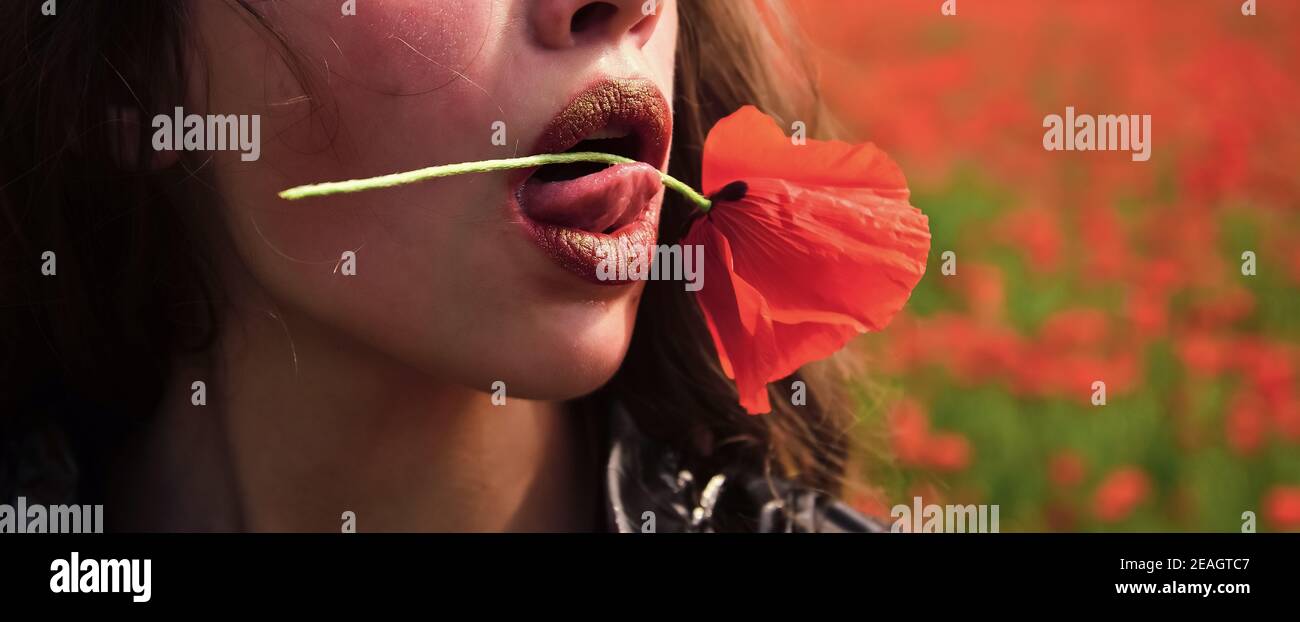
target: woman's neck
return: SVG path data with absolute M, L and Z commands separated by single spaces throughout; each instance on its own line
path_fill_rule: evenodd
M 331 531 L 343 528 L 345 511 L 353 513 L 357 531 L 567 531 L 596 529 L 598 470 L 581 419 L 557 404 L 509 398 L 504 405 L 494 405 L 488 394 L 460 387 L 439 386 L 433 379 L 297 313 L 246 306 L 227 317 L 212 365 L 178 365 L 159 416 L 133 462 L 131 482 L 119 487 L 134 495 L 131 521 L 143 529 L 175 530 Z M 206 383 L 206 406 L 192 405 L 193 381 Z

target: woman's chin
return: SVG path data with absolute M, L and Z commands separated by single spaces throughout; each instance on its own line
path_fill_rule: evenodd
M 475 379 L 469 383 L 492 395 L 504 395 L 510 399 L 518 399 L 540 401 L 565 401 L 579 398 L 594 392 L 610 380 L 616 372 L 623 358 L 619 356 L 604 358 L 600 361 L 551 358 L 537 358 L 526 363 L 535 367 L 530 371 L 502 375 L 494 378 Z
M 512 394 L 521 398 L 552 401 L 573 399 L 593 392 L 609 381 L 620 367 L 627 353 L 633 329 L 630 313 L 605 313 L 584 325 L 556 323 L 533 333 L 528 347 L 517 348 L 511 362 L 503 362 L 514 374 L 515 382 L 505 381 Z

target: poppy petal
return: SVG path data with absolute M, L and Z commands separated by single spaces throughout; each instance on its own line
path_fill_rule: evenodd
M 900 200 L 879 197 L 870 190 L 841 188 L 829 189 L 804 186 L 784 180 L 750 179 L 748 196 L 734 204 L 720 205 L 711 217 L 717 229 L 730 243 L 735 252 L 734 271 L 762 293 L 775 321 L 790 324 L 809 322 L 846 325 L 860 332 L 883 329 L 904 304 L 925 271 L 930 242 L 927 219 L 919 210 Z
M 709 134 L 704 153 L 704 188 L 711 192 L 735 181 L 746 182 L 743 196 L 717 200 L 706 216 L 697 220 L 682 243 L 704 247 L 705 286 L 696 294 L 725 373 L 735 381 L 741 405 L 753 415 L 771 410 L 766 385 L 794 373 L 804 364 L 831 355 L 859 333 L 883 329 L 906 302 L 925 270 L 930 241 L 927 217 L 907 202 L 908 190 L 899 168 L 874 146 L 812 141 L 795 146 L 771 119 L 749 106 L 722 120 Z
M 715 344 L 724 372 L 736 382 L 741 405 L 752 414 L 770 412 L 766 388 L 767 380 L 762 371 L 774 363 L 777 353 L 772 327 L 762 295 L 730 269 L 733 259 L 729 241 L 710 226 L 697 224 L 687 236 L 686 244 L 701 244 L 704 248 L 704 274 L 710 275 L 705 286 L 697 292 L 697 298 Z
M 905 178 L 900 168 L 873 144 L 852 144 L 839 141 L 823 141 L 809 140 L 802 144 L 796 144 L 773 119 L 752 106 L 745 106 L 716 123 L 707 136 L 703 155 L 702 184 L 705 194 L 713 194 L 731 181 L 764 178 L 796 180 L 805 186 L 874 188 L 883 196 L 906 199 L 908 193 Z

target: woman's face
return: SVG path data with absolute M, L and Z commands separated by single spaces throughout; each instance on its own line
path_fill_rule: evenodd
M 315 80 L 307 91 L 261 25 L 232 3 L 193 2 L 206 71 L 196 71 L 187 114 L 260 114 L 261 159 L 244 162 L 237 151 L 214 152 L 211 164 L 237 254 L 257 281 L 279 304 L 439 379 L 486 390 L 503 380 L 511 397 L 566 400 L 598 388 L 618 369 L 630 340 L 641 283 L 598 281 L 594 265 L 613 248 L 652 244 L 663 191 L 651 166 L 665 171 L 671 128 L 671 88 L 676 36 L 676 1 L 661 0 L 650 15 L 647 0 L 306 0 L 251 4 L 289 41 L 291 54 Z M 378 191 L 291 202 L 277 199 L 276 192 L 299 184 L 371 176 L 435 165 L 569 150 L 577 141 L 602 139 L 576 148 L 621 153 L 643 162 L 593 174 L 573 167 L 466 175 Z M 355 276 L 343 258 L 346 250 L 355 253 Z

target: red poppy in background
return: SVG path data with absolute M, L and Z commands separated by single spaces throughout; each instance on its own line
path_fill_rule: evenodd
M 695 223 L 682 243 L 703 245 L 707 280 L 697 295 L 725 373 L 735 380 L 741 405 L 752 415 L 771 411 L 765 385 L 788 376 L 807 363 L 833 354 L 857 334 L 884 328 L 901 308 L 924 273 L 930 240 L 927 217 L 908 203 L 908 187 L 899 167 L 873 145 L 813 141 L 797 145 L 773 120 L 749 105 L 715 124 L 704 146 L 702 187 L 713 199 L 713 208 Z
M 1086 465 L 1083 459 L 1078 453 L 1068 450 L 1064 450 L 1051 457 L 1048 467 L 1049 476 L 1052 482 L 1062 487 L 1072 487 L 1082 482 L 1086 474 Z
M 963 435 L 953 432 L 931 433 L 929 419 L 924 407 L 914 400 L 904 399 L 894 405 L 889 415 L 891 438 L 895 456 L 903 466 L 925 468 L 943 472 L 955 472 L 963 470 L 970 466 L 973 452 L 969 440 Z
M 948 432 L 934 435 L 929 440 L 926 446 L 926 462 L 929 467 L 937 471 L 948 472 L 956 472 L 964 470 L 970 465 L 972 452 L 969 440 L 961 434 Z
M 901 463 L 911 466 L 921 465 L 925 462 L 929 432 L 929 419 L 920 404 L 913 400 L 904 399 L 894 406 L 889 416 L 892 442 L 895 455 Z
M 1265 516 L 1269 524 L 1279 529 L 1300 529 L 1300 486 L 1283 486 L 1279 485 L 1272 488 L 1266 495 L 1263 501 Z
M 1268 426 L 1268 422 L 1264 410 L 1264 405 L 1258 396 L 1249 392 L 1238 393 L 1232 401 L 1224 422 L 1225 437 L 1228 444 L 1236 453 L 1243 455 L 1252 455 L 1260 448 L 1264 441 Z
M 1151 486 L 1150 479 L 1141 469 L 1134 467 L 1125 467 L 1114 470 L 1106 476 L 1096 489 L 1094 499 L 1094 514 L 1101 520 L 1107 522 L 1117 522 L 1128 517 L 1139 504 L 1148 496 Z

